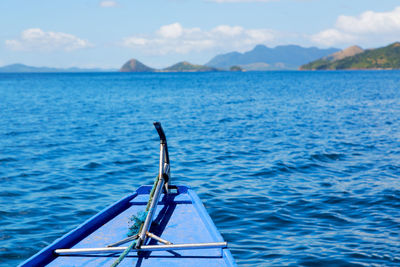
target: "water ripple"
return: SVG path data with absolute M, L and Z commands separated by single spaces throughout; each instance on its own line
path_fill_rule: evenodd
M 158 170 L 158 139 L 151 122 L 157 120 L 162 122 L 168 137 L 171 160 L 171 174 L 173 183 L 190 185 L 199 195 L 230 248 L 240 266 L 400 266 L 400 179 L 400 76 L 398 71 L 364 72 L 274 72 L 167 74 L 0 74 L 0 266 L 13 266 L 19 263 L 109 205 L 143 184 L 151 184 Z

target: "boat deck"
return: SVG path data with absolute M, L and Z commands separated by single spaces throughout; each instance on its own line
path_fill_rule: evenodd
M 110 266 L 118 257 L 120 253 L 89 254 L 57 256 L 52 255 L 54 249 L 63 248 L 87 248 L 104 247 L 127 237 L 128 225 L 131 217 L 144 210 L 148 201 L 151 186 L 142 186 L 136 192 L 103 211 L 70 233 L 56 241 L 51 245 L 30 259 L 42 264 L 48 264 L 48 266 Z M 176 192 L 168 195 L 163 194 L 158 204 L 153 223 L 149 231 L 175 244 L 213 242 L 223 242 L 223 239 L 196 194 L 186 186 L 178 186 Z M 118 266 L 236 266 L 228 248 L 213 248 L 211 249 L 202 249 L 167 251 L 153 251 L 131 252 Z M 158 244 L 154 239 L 148 239 L 147 245 Z M 28 260 L 25 264 L 36 263 Z M 51 260 L 40 261 L 47 257 Z M 120 246 L 127 246 L 128 243 Z

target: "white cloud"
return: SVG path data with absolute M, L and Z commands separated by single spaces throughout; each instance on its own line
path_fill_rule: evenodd
M 132 36 L 124 39 L 122 44 L 127 47 L 140 50 L 150 54 L 163 54 L 172 53 L 185 54 L 193 51 L 198 52 L 208 50 L 223 51 L 236 50 L 243 51 L 251 48 L 255 45 L 275 41 L 275 32 L 268 29 L 245 29 L 239 26 L 220 25 L 210 30 L 203 30 L 199 28 L 185 28 L 179 23 L 168 24 L 163 26 L 153 34 L 149 36 Z
M 102 1 L 99 3 L 100 7 L 106 8 L 115 7 L 118 5 L 117 2 L 113 1 Z
M 358 38 L 354 35 L 343 32 L 336 29 L 328 29 L 323 31 L 322 31 L 317 34 L 313 35 L 311 38 L 313 42 L 326 46 L 330 46 L 340 44 L 351 44 L 349 43 L 355 44 Z
M 393 11 L 385 12 L 366 11 L 359 16 L 346 16 L 342 15 L 338 17 L 334 27 L 320 32 L 312 36 L 311 39 L 314 43 L 330 46 L 330 45 L 347 44 L 354 44 L 360 42 L 373 45 L 376 43 L 385 43 L 398 41 L 400 37 L 400 7 L 396 7 Z
M 393 11 L 387 12 L 378 12 L 368 11 L 362 14 L 358 17 L 344 16 L 339 16 L 339 17 L 336 23 L 337 28 L 343 31 L 359 34 L 381 33 L 384 32 L 384 33 L 396 31 L 398 32 L 400 29 L 400 7 L 396 7 Z
M 235 26 L 222 25 L 215 27 L 212 31 L 213 33 L 220 34 L 227 36 L 236 36 L 241 34 L 245 30 L 241 27 L 239 26 Z
M 56 50 L 70 51 L 85 48 L 92 46 L 87 40 L 84 40 L 70 34 L 59 32 L 46 32 L 38 28 L 32 28 L 23 31 L 18 39 L 10 40 L 6 40 L 5 43 L 7 47 L 13 50 L 26 51 L 58 51 Z
M 174 39 L 180 37 L 183 33 L 183 27 L 178 23 L 172 23 L 174 24 L 166 25 L 162 26 L 159 30 L 158 33 L 161 37 Z

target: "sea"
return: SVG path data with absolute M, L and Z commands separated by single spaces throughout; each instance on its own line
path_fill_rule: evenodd
M 156 73 L 58 73 L 0 74 L 0 266 L 16 266 L 103 209 L 145 184 L 151 184 L 158 172 L 159 140 L 152 123 L 160 120 L 167 136 L 171 163 L 171 180 L 173 184 L 187 185 L 196 191 L 225 240 L 239 266 L 400 266 L 400 71 L 272 71 L 268 72 Z

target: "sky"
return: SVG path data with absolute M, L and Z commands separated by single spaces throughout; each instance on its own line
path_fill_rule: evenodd
M 373 48 L 387 45 L 400 40 L 400 0 L 394 0 L 153 0 L 0 0 L 0 66 L 16 63 L 21 63 L 33 66 L 99 68 L 120 68 L 127 60 L 134 58 L 152 67 L 165 67 L 183 60 L 198 64 L 206 64 L 214 55 L 235 51 L 243 52 L 250 50 L 258 44 L 274 47 L 280 45 L 294 44 L 309 47 L 313 46 L 323 48 L 331 47 L 344 48 L 353 45 L 358 45 L 364 48 Z

